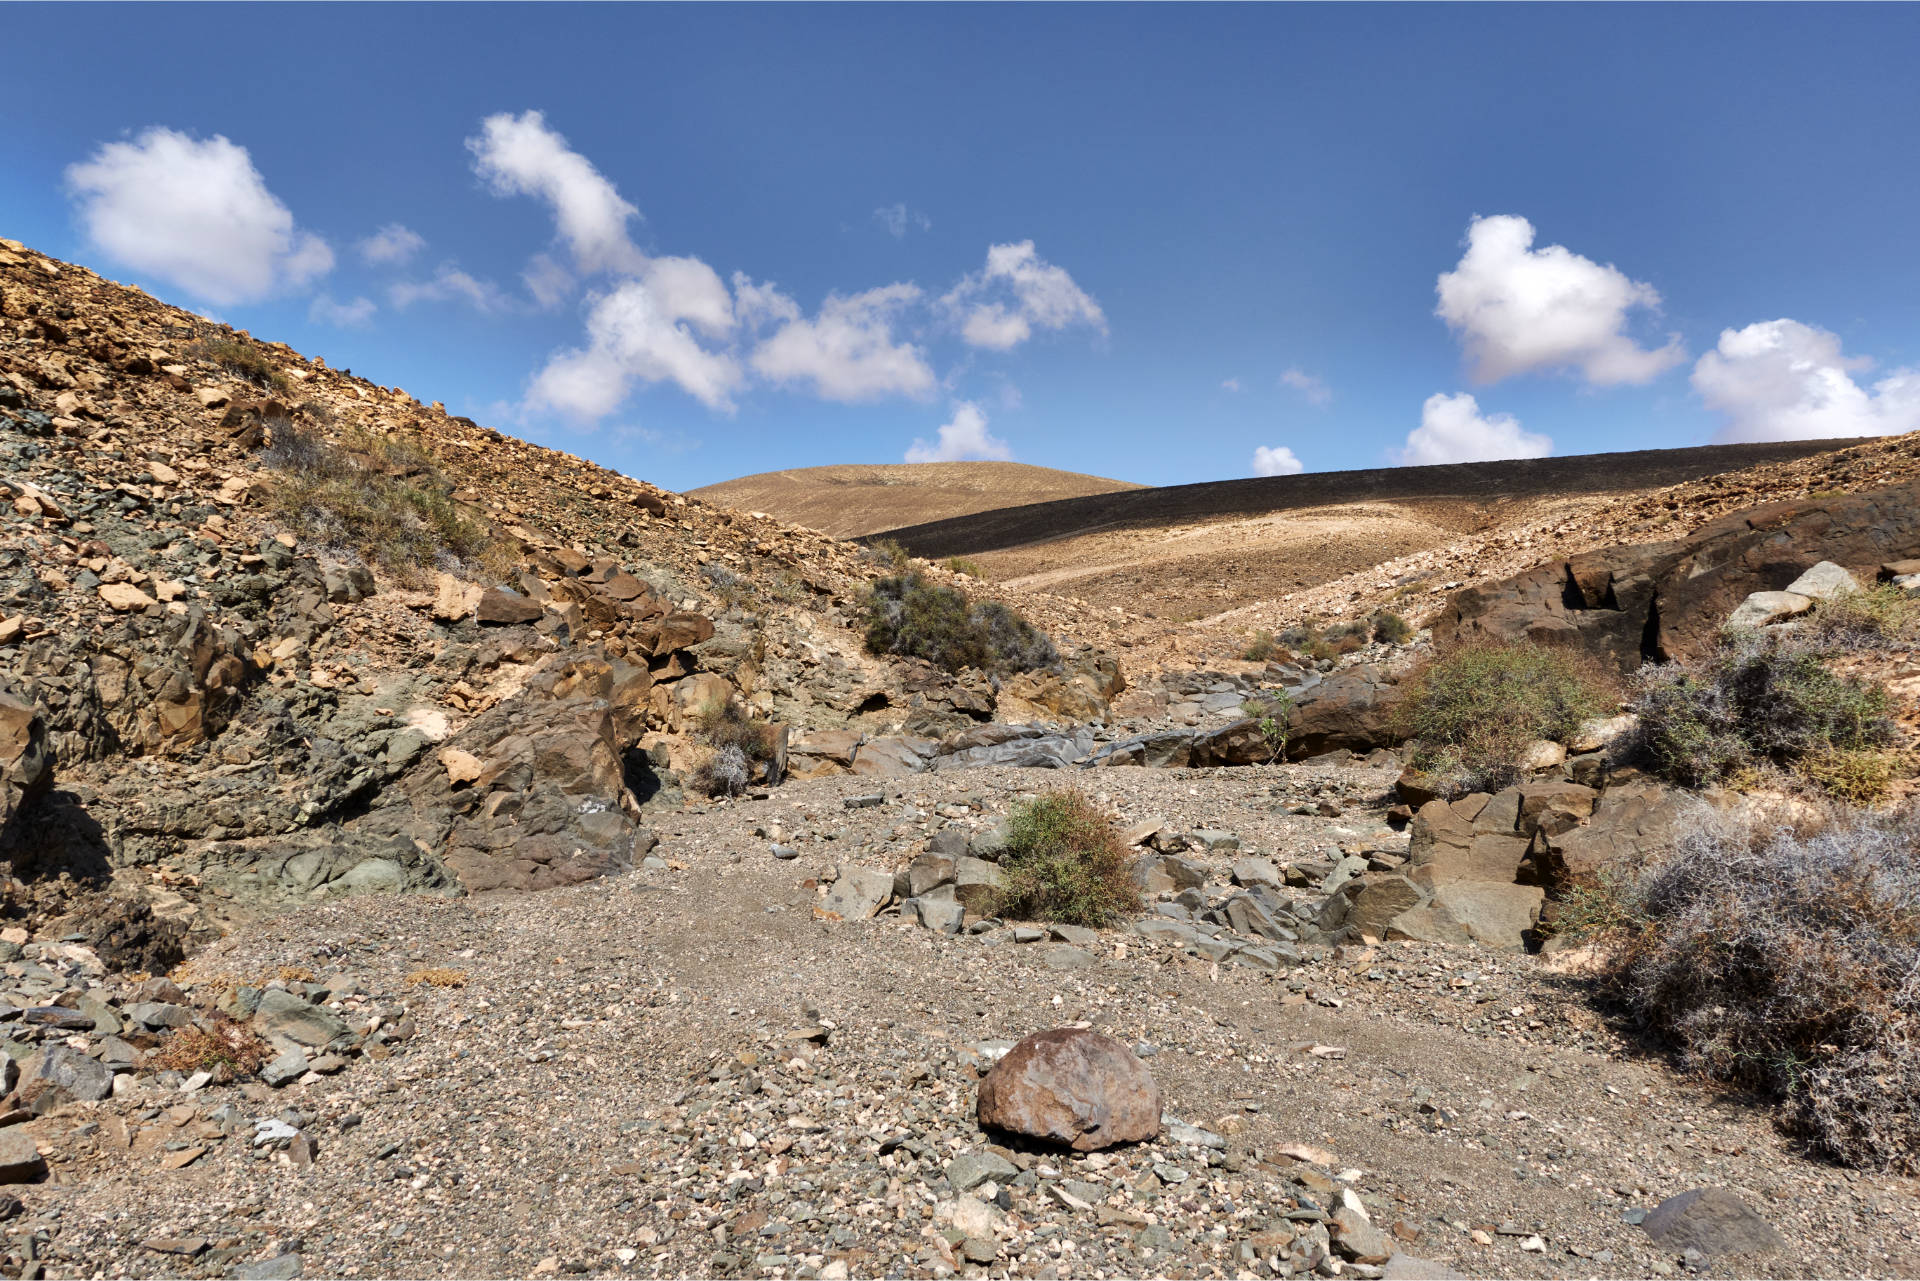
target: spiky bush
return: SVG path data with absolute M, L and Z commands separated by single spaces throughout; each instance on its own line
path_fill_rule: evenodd
M 767 722 L 753 717 L 736 702 L 713 700 L 698 710 L 693 731 L 695 739 L 713 749 L 713 754 L 695 769 L 693 782 L 696 788 L 709 796 L 737 795 L 745 791 L 751 780 L 754 763 L 771 760 L 774 754 L 772 726 Z
M 1140 911 L 1140 896 L 1130 874 L 1130 856 L 1113 821 L 1092 800 L 1074 789 L 1049 792 L 1014 807 L 1009 816 L 1006 845 L 1001 857 L 1002 884 L 996 909 L 1006 916 L 1099 928 Z
M 1920 639 L 1920 597 L 1888 583 L 1862 591 L 1844 593 L 1818 603 L 1810 621 L 1812 631 L 1826 647 L 1839 652 L 1874 650 L 1911 645 Z
M 872 583 L 867 600 L 866 644 L 870 652 L 922 659 L 953 673 L 968 667 L 1001 673 L 1035 670 L 1058 663 L 1058 655 L 1050 639 L 1007 606 L 994 601 L 974 602 L 956 588 L 930 583 L 917 572 L 884 577 Z
M 1576 650 L 1522 644 L 1465 646 L 1426 665 L 1411 677 L 1401 716 L 1403 730 L 1420 744 L 1413 763 L 1417 768 L 1452 780 L 1461 791 L 1497 790 L 1517 777 L 1517 757 L 1528 742 L 1540 739 L 1563 741 L 1585 720 L 1613 706 L 1611 682 L 1600 666 Z
M 1612 982 L 1630 1010 L 1677 1049 L 1684 1066 L 1780 1100 L 1789 1124 L 1819 1152 L 1848 1164 L 1894 1167 L 1910 1174 L 1920 1167 L 1920 811 L 1892 817 L 1849 813 L 1814 835 L 1745 831 L 1721 821 L 1687 834 L 1671 858 L 1642 876 L 1626 904 L 1631 922 Z
M 1730 637 L 1719 650 L 1696 661 L 1643 668 L 1636 678 L 1630 709 L 1640 717 L 1632 745 L 1655 773 L 1686 786 L 1705 786 L 1762 763 L 1788 768 L 1809 757 L 1884 747 L 1894 736 L 1885 688 L 1834 673 L 1825 663 L 1818 642 L 1791 635 L 1748 633 Z

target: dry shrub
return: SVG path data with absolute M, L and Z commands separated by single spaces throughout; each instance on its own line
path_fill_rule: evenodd
M 1265 662 L 1274 658 L 1281 650 L 1272 631 L 1263 629 L 1255 632 L 1242 652 L 1241 656 L 1245 661 Z
M 415 970 L 406 976 L 406 982 L 411 986 L 429 986 L 441 988 L 453 988 L 464 987 L 469 979 L 465 971 L 441 967 L 429 967 Z
M 993 601 L 975 602 L 957 588 L 930 583 L 917 572 L 884 577 L 873 582 L 867 599 L 866 644 L 870 652 L 922 659 L 952 673 L 968 668 L 1004 673 L 1029 671 L 1057 664 L 1058 654 L 1049 638 L 1008 607 Z
M 1920 640 L 1920 597 L 1888 583 L 1862 591 L 1847 592 L 1818 603 L 1810 621 L 1811 632 L 1835 652 L 1856 652 L 1909 646 Z
M 1414 634 L 1415 629 L 1400 615 L 1391 611 L 1381 610 L 1374 615 L 1371 622 L 1374 639 L 1380 642 L 1396 646 L 1406 643 Z
M 1872 805 L 1886 800 L 1892 794 L 1892 785 L 1904 764 L 1910 767 L 1911 761 L 1905 754 L 1874 749 L 1831 749 L 1810 754 L 1795 765 L 1796 772 L 1833 798 L 1852 805 Z
M 714 699 L 699 709 L 694 730 L 695 739 L 713 749 L 713 754 L 694 769 L 692 781 L 695 789 L 709 796 L 737 795 L 745 791 L 751 780 L 754 763 L 771 760 L 774 755 L 774 730 L 768 722 L 750 716 L 738 703 Z
M 944 563 L 945 567 L 953 573 L 985 581 L 989 576 L 984 568 L 969 558 L 954 556 L 948 558 Z
M 497 544 L 484 524 L 465 515 L 451 499 L 452 483 L 439 472 L 430 454 L 417 441 L 402 436 L 382 437 L 354 429 L 343 433 L 337 444 L 282 419 L 271 424 L 271 442 L 261 459 L 279 474 L 270 499 L 272 513 L 302 536 L 349 550 L 406 576 L 440 562 L 486 562 L 498 556 Z
M 1677 1049 L 1685 1066 L 1780 1100 L 1789 1125 L 1821 1153 L 1845 1163 L 1916 1171 L 1920 1161 L 1920 810 L 1894 816 L 1849 811 L 1815 834 L 1743 830 L 1723 820 L 1685 835 L 1674 857 L 1642 875 L 1628 904 L 1633 922 L 1612 982 L 1632 1012 Z
M 189 355 L 216 365 L 259 388 L 284 395 L 291 391 L 291 381 L 272 362 L 250 343 L 235 338 L 208 338 L 194 343 L 188 350 Z
M 1014 807 L 1008 818 L 1007 842 L 1001 858 L 1002 884 L 996 910 L 1011 917 L 1093 927 L 1105 927 L 1140 910 L 1140 895 L 1130 873 L 1131 856 L 1113 822 L 1099 806 L 1077 790 L 1065 789 L 1046 793 Z
M 269 1043 L 241 1024 L 223 1015 L 215 1014 L 209 1027 L 193 1024 L 175 1030 L 151 1061 L 156 1066 L 189 1074 L 204 1070 L 217 1072 L 223 1067 L 235 1077 L 253 1075 L 275 1056 Z
M 1465 646 L 1420 668 L 1411 678 L 1401 714 L 1402 730 L 1420 743 L 1412 763 L 1416 768 L 1453 781 L 1459 792 L 1496 791 L 1518 777 L 1516 762 L 1525 745 L 1537 739 L 1564 741 L 1583 721 L 1610 708 L 1615 700 L 1612 676 L 1587 655 L 1575 650 L 1522 643 L 1509 645 L 1481 644 Z
M 1747 633 L 1731 636 L 1719 650 L 1697 661 L 1643 668 L 1636 678 L 1630 708 L 1640 719 L 1631 747 L 1656 774 L 1694 788 L 1721 781 L 1745 769 L 1770 763 L 1786 769 L 1808 758 L 1880 748 L 1895 736 L 1883 687 L 1835 674 L 1825 665 L 1821 643 L 1805 636 Z
M 278 979 L 284 982 L 311 982 L 315 977 L 312 970 L 304 966 L 284 965 L 278 968 L 277 975 Z

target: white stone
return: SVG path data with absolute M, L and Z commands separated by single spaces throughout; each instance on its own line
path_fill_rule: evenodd
M 1811 597 L 1794 592 L 1754 592 L 1728 616 L 1726 627 L 1734 629 L 1748 629 L 1766 626 L 1808 612 L 1814 603 Z
M 1785 588 L 1787 592 L 1818 600 L 1828 600 L 1840 595 L 1859 592 L 1861 588 L 1857 580 L 1844 567 L 1829 561 L 1821 561 L 1810 568 Z

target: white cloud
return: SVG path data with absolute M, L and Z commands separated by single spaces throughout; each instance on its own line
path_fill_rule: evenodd
M 1399 465 L 1425 465 L 1521 458 L 1541 458 L 1552 454 L 1553 444 L 1549 437 L 1524 431 L 1516 418 L 1507 414 L 1482 415 L 1472 394 L 1435 394 L 1424 401 L 1421 425 L 1409 433 L 1405 447 L 1394 458 Z
M 1920 368 L 1896 369 L 1872 384 L 1871 392 L 1856 382 L 1852 374 L 1869 370 L 1873 363 L 1868 357 L 1845 357 L 1837 334 L 1784 318 L 1722 331 L 1716 349 L 1700 357 L 1690 381 L 1708 407 L 1724 414 L 1727 421 L 1715 439 L 1723 441 L 1772 441 L 1882 435 L 1920 430 Z
M 367 262 L 377 264 L 403 264 L 426 245 L 424 238 L 398 222 L 384 225 L 358 244 L 359 253 Z
M 714 410 L 731 412 L 734 394 L 743 382 L 740 366 L 731 354 L 706 350 L 681 321 L 687 318 L 687 306 L 711 308 L 711 300 L 700 300 L 684 280 L 668 280 L 666 291 L 657 291 L 649 281 L 632 279 L 593 299 L 587 322 L 587 346 L 557 353 L 535 378 L 526 400 L 531 407 L 550 409 L 588 420 L 600 419 L 616 410 L 635 383 L 673 382 Z
M 1522 216 L 1475 217 L 1469 228 L 1466 251 L 1456 268 L 1437 277 L 1438 315 L 1456 331 L 1473 366 L 1475 379 L 1488 384 L 1530 370 L 1577 369 L 1592 385 L 1644 384 L 1687 358 L 1677 334 L 1659 349 L 1644 349 L 1625 333 L 1630 313 L 1639 307 L 1657 313 L 1661 297 L 1651 285 L 1634 281 L 1611 265 L 1602 266 L 1559 245 L 1531 249 L 1536 229 Z
M 563 136 L 546 126 L 542 112 L 530 110 L 518 116 L 503 112 L 484 119 L 479 134 L 467 140 L 476 173 L 500 195 L 527 195 L 545 200 L 553 210 L 558 234 L 572 252 L 577 268 L 586 274 L 605 271 L 639 274 L 647 260 L 627 236 L 626 223 L 640 213 L 584 156 L 572 150 Z
M 1242 384 L 1238 378 L 1230 377 L 1223 380 L 1220 385 L 1221 389 L 1233 393 L 1239 393 L 1242 389 Z
M 211 303 L 226 305 L 257 301 L 280 289 L 299 286 L 328 272 L 334 264 L 333 252 L 319 236 L 298 229 L 288 208 L 269 191 L 245 148 L 217 135 L 203 141 L 164 127 L 152 127 L 132 141 L 103 144 L 89 161 L 68 166 L 64 177 L 91 242 L 119 262 L 172 283 Z
M 968 275 L 941 300 L 943 305 L 961 316 L 961 335 L 969 345 L 1005 351 L 1028 339 L 1035 328 L 1058 330 L 1080 323 L 1106 333 L 1106 320 L 1098 304 L 1074 282 L 1066 271 L 1038 257 L 1032 240 L 990 246 L 984 271 Z
M 938 442 L 931 444 L 917 437 L 904 456 L 907 463 L 941 462 L 979 459 L 1006 461 L 1013 456 L 1006 441 L 989 434 L 986 414 L 972 401 L 962 401 L 955 405 L 952 420 L 938 428 Z
M 423 282 L 400 282 L 388 287 L 389 302 L 397 309 L 404 309 L 418 302 L 465 302 L 484 314 L 504 310 L 508 301 L 494 283 L 477 279 L 451 263 L 442 264 L 430 280 Z
M 890 235 L 897 239 L 904 238 L 911 226 L 925 232 L 933 227 L 930 218 L 923 212 L 911 210 L 902 202 L 889 206 L 884 206 L 874 210 L 873 217 L 880 222 Z
M 1298 391 L 1314 406 L 1324 406 L 1330 403 L 1332 396 L 1332 390 L 1324 380 L 1296 368 L 1289 368 L 1282 373 L 1279 381 L 1284 385 Z
M 351 302 L 340 303 L 323 293 L 312 300 L 308 313 L 310 321 L 345 328 L 355 328 L 365 326 L 377 311 L 376 303 L 364 297 L 356 297 Z
M 843 402 L 869 400 L 891 395 L 925 396 L 934 390 L 936 380 L 922 350 L 909 342 L 896 342 L 891 328 L 902 309 L 920 300 L 921 292 L 914 284 L 896 283 L 849 296 L 828 295 L 813 320 L 804 318 L 797 305 L 770 285 L 758 286 L 736 274 L 735 282 L 742 312 L 779 327 L 756 347 L 750 361 L 755 372 L 776 383 L 811 383 L 818 396 Z
M 522 274 L 522 280 L 538 306 L 545 308 L 555 307 L 569 295 L 575 284 L 573 276 L 565 267 L 548 254 L 538 253 L 532 258 Z
M 1305 470 L 1304 465 L 1288 447 L 1272 447 L 1262 446 L 1256 448 L 1253 459 L 1254 475 L 1262 477 L 1285 476 L 1299 474 Z

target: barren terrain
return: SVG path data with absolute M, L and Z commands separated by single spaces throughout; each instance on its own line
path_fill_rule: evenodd
M 703 500 L 741 510 L 762 511 L 786 522 L 849 538 L 1006 507 L 1143 488 L 1132 483 L 1012 462 L 975 461 L 942 463 L 854 464 L 793 469 L 747 476 L 688 491 Z

